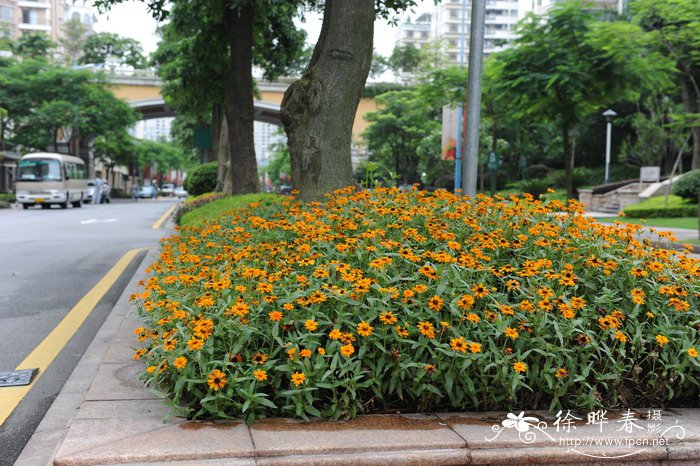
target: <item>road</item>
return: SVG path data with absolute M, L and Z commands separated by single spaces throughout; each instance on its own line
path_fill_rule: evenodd
M 54 207 L 48 210 L 33 208 L 27 210 L 9 209 L 0 210 L 0 371 L 13 371 L 49 334 L 83 296 L 87 294 L 128 250 L 155 247 L 166 231 L 152 227 L 177 201 L 173 199 L 131 201 L 113 200 L 112 204 L 92 205 L 64 210 Z M 0 465 L 12 464 L 45 414 L 143 258 L 145 252 L 138 255 L 100 301 L 77 331 L 53 360 L 0 428 Z M 10 406 L 11 401 L 0 393 L 0 405 Z

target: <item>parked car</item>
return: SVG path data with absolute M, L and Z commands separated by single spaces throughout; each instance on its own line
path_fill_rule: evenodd
M 174 189 L 174 195 L 178 197 L 179 198 L 184 198 L 188 196 L 189 195 L 187 191 L 185 190 L 183 186 L 179 186 Z
M 147 198 L 156 199 L 158 195 L 158 191 L 153 185 L 142 186 L 138 193 L 138 197 L 141 198 Z
M 175 185 L 171 183 L 166 183 L 162 185 L 161 191 L 163 196 L 170 196 L 174 195 Z

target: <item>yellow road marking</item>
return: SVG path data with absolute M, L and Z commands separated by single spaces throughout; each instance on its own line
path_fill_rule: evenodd
M 35 349 L 17 366 L 16 370 L 38 368 L 39 370 L 31 384 L 26 386 L 10 387 L 0 387 L 0 427 L 6 420 L 63 348 L 81 326 L 102 298 L 121 275 L 137 254 L 146 248 L 129 250 L 90 291 L 73 307 L 63 319 Z
M 163 216 L 154 223 L 152 227 L 153 229 L 157 229 L 161 228 L 162 224 L 168 219 L 173 212 L 177 206 L 177 204 L 171 207 Z

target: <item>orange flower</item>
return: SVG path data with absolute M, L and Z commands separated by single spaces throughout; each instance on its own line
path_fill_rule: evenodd
M 475 301 L 474 297 L 470 295 L 462 295 L 457 302 L 457 306 L 461 308 L 461 309 L 468 310 L 472 309 L 473 305 L 474 305 Z
M 663 346 L 669 343 L 669 339 L 665 336 L 658 334 L 655 337 L 655 339 L 659 345 L 659 346 L 663 348 Z
M 515 340 L 519 337 L 519 332 L 515 329 L 510 327 L 506 327 L 504 333 L 507 337 L 512 339 Z
M 353 345 L 349 344 L 341 346 L 340 350 L 341 354 L 348 357 L 352 355 L 355 351 L 355 350 L 353 346 Z
M 273 311 L 268 313 L 269 319 L 274 322 L 275 321 L 280 321 L 283 317 L 283 316 L 282 312 L 278 311 Z
M 489 293 L 488 288 L 484 285 L 480 283 L 471 287 L 471 290 L 476 298 L 481 298 L 485 297 L 490 294 Z
M 217 391 L 225 387 L 227 383 L 227 379 L 225 374 L 219 370 L 215 369 L 209 374 L 208 379 L 208 385 L 211 390 Z
M 471 353 L 479 353 L 482 351 L 482 347 L 480 343 L 474 342 L 469 342 L 469 349 Z
M 464 353 L 466 353 L 468 347 L 467 342 L 464 341 L 463 337 L 457 337 L 459 338 L 454 338 L 450 340 L 450 346 L 453 350 L 458 351 Z
M 555 377 L 560 378 L 565 378 L 568 376 L 568 372 L 565 368 L 561 368 L 556 370 Z
M 291 377 L 291 382 L 297 387 L 299 387 L 306 379 L 306 377 L 304 373 L 299 372 L 295 372 Z
M 304 349 L 300 351 L 300 357 L 306 357 L 306 358 L 310 357 L 312 353 L 311 350 L 307 349 Z
M 435 338 L 434 328 L 433 324 L 429 322 L 419 322 L 419 324 L 417 324 L 417 328 L 418 328 L 420 333 L 425 336 L 431 339 Z
M 311 331 L 315 331 L 318 327 L 318 323 L 313 320 L 306 320 L 304 325 L 307 330 Z
M 436 296 L 431 297 L 428 301 L 428 307 L 432 310 L 437 312 L 438 311 L 442 308 L 444 303 L 443 302 L 442 298 L 436 295 Z
M 263 364 L 270 358 L 265 354 L 261 353 L 257 353 L 253 355 L 252 359 L 254 363 L 259 364 Z
M 182 356 L 175 358 L 173 366 L 178 369 L 184 369 L 186 366 L 187 362 L 187 358 Z
M 396 323 L 398 319 L 397 319 L 391 311 L 387 311 L 387 312 L 380 314 L 379 318 L 380 322 L 381 322 L 388 325 L 392 325 Z
M 341 338 L 342 336 L 342 332 L 338 329 L 333 329 L 329 334 L 329 338 L 333 340 L 337 340 Z
M 695 358 L 698 357 L 698 350 L 695 348 L 690 348 L 687 350 L 687 354 L 691 357 Z
M 253 376 L 259 381 L 263 381 L 267 380 L 268 376 L 266 371 L 260 369 L 253 371 Z
M 526 371 L 527 370 L 527 366 L 525 363 L 521 362 L 515 362 L 513 365 L 514 370 L 517 372 L 522 373 Z
M 365 337 L 369 336 L 373 333 L 374 327 L 370 326 L 368 322 L 363 321 L 358 324 L 357 325 L 357 332 L 360 336 Z

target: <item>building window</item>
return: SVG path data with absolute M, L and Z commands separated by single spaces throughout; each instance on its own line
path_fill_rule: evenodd
M 85 24 L 90 24 L 90 18 L 89 14 L 85 13 L 83 16 L 83 21 L 81 21 Z
M 454 62 L 458 61 L 457 60 L 457 54 L 455 53 L 449 53 L 449 59 Z
M 457 18 L 459 13 L 458 10 L 450 10 L 450 18 Z
M 0 21 L 7 22 L 13 22 L 13 8 L 9 6 L 4 5 L 0 5 Z
M 421 37 L 423 38 L 427 38 L 428 36 L 428 32 L 426 31 L 422 31 L 421 33 Z
M 410 30 L 408 31 L 406 31 L 406 37 L 410 38 L 414 37 L 414 31 Z
M 38 24 L 38 11 L 37 11 L 33 9 L 22 9 L 22 22 L 25 24 L 34 24 L 34 25 Z

